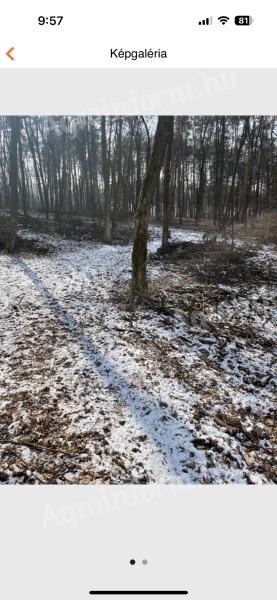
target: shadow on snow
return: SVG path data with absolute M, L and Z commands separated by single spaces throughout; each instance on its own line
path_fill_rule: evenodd
M 13 256 L 12 262 L 21 268 L 39 292 L 43 300 L 63 327 L 70 333 L 71 337 L 79 346 L 90 367 L 99 373 L 105 386 L 109 387 L 115 397 L 124 402 L 137 422 L 143 429 L 149 440 L 155 447 L 159 455 L 159 462 L 163 457 L 168 473 L 165 482 L 172 483 L 192 483 L 188 473 L 184 472 L 185 465 L 189 458 L 188 454 L 190 450 L 198 454 L 191 442 L 191 435 L 185 427 L 172 417 L 167 409 L 162 409 L 159 405 L 159 399 L 153 395 L 140 392 L 134 392 L 112 363 L 95 347 L 89 336 L 82 332 L 74 317 L 68 313 L 50 293 L 40 277 L 21 259 Z M 149 414 L 143 414 L 142 409 L 146 405 L 150 410 Z M 182 447 L 187 446 L 186 450 Z

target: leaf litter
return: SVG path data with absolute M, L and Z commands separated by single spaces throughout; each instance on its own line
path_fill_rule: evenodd
M 203 242 L 201 232 L 173 230 L 171 243 L 163 252 L 159 252 L 161 233 L 158 227 L 151 228 L 149 273 L 151 283 L 149 295 L 137 310 L 129 305 L 128 292 L 131 270 L 131 245 L 105 245 L 22 231 L 23 249 L 13 258 L 1 254 L 0 337 L 1 349 L 0 392 L 0 482 L 6 484 L 199 483 L 276 483 L 276 253 L 272 247 L 250 248 L 238 243 L 232 252 L 222 243 Z M 42 252 L 31 252 L 37 246 L 43 248 Z

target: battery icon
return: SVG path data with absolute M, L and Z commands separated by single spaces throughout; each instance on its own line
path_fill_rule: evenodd
M 252 24 L 253 23 L 253 19 L 251 16 L 247 15 L 239 15 L 235 17 L 235 25 L 242 26 L 248 26 Z

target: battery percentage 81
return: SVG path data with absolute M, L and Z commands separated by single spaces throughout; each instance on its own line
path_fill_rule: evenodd
M 235 17 L 235 25 L 242 26 L 248 26 L 252 24 L 253 23 L 253 19 L 251 16 L 247 15 L 239 15 Z

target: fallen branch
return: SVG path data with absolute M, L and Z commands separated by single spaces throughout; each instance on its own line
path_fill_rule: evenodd
M 55 454 L 61 454 L 65 456 L 79 456 L 79 452 L 66 451 L 62 450 L 39 445 L 40 444 L 35 444 L 31 442 L 20 440 L 11 440 L 7 438 L 3 438 L 1 439 L 0 440 L 0 444 L 9 444 L 23 446 L 33 448 L 36 450 L 40 450 L 54 453 Z
M 28 465 L 22 458 L 18 456 L 16 452 L 11 452 L 12 455 L 15 456 L 18 461 L 22 464 L 29 470 L 31 470 L 31 465 Z M 46 484 L 47 482 L 34 472 L 32 472 L 32 476 L 38 481 L 42 484 Z

